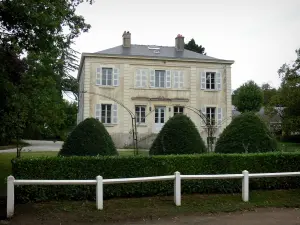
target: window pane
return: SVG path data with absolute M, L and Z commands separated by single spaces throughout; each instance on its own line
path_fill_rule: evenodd
M 162 115 L 161 119 L 161 123 L 164 123 L 164 117 Z
M 155 87 L 159 87 L 159 71 L 155 71 Z
M 106 80 L 106 74 L 104 72 L 102 75 L 102 85 L 107 85 Z
M 145 112 L 145 107 L 141 107 L 141 112 Z
M 183 113 L 183 107 L 178 108 L 181 110 L 178 112 Z

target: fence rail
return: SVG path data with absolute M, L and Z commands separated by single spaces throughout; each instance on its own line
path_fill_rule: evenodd
M 174 202 L 176 206 L 181 206 L 181 180 L 192 180 L 199 179 L 197 180 L 216 179 L 242 179 L 242 199 L 245 203 L 249 201 L 249 178 L 258 178 L 277 177 L 300 176 L 300 172 L 292 172 L 270 173 L 254 173 L 250 174 L 247 170 L 243 170 L 241 174 L 228 174 L 206 175 L 181 175 L 178 171 L 173 174 L 175 175 L 163 176 L 147 177 L 129 178 L 107 179 L 103 179 L 102 176 L 97 176 L 95 180 L 17 180 L 12 176 L 7 177 L 7 216 L 8 218 L 12 217 L 14 213 L 15 196 L 14 185 L 25 185 L 96 185 L 96 207 L 99 211 L 103 209 L 103 185 L 110 184 L 130 183 L 145 182 L 163 181 L 172 180 L 174 181 Z

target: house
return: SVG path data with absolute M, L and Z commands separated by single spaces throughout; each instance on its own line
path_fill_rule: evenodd
M 231 66 L 235 61 L 214 58 L 184 49 L 184 38 L 181 34 L 176 37 L 174 46 L 139 45 L 131 44 L 131 34 L 127 31 L 122 35 L 122 45 L 98 52 L 82 54 L 78 73 L 79 87 L 79 98 L 78 123 L 89 117 L 94 117 L 98 119 L 104 124 L 111 135 L 117 147 L 121 148 L 132 143 L 132 121 L 130 113 L 136 116 L 139 146 L 146 148 L 150 146 L 154 138 L 169 118 L 178 113 L 183 113 L 188 115 L 196 125 L 205 141 L 207 137 L 204 121 L 191 109 L 200 109 L 215 126 L 216 130 L 215 134 L 216 138 L 231 121 Z

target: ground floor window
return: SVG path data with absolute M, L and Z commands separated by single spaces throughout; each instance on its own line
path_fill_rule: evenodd
M 216 116 L 216 108 L 214 107 L 207 107 L 206 110 L 206 116 L 208 120 L 207 122 L 212 125 L 213 125 L 217 124 L 215 123 L 216 119 L 215 120 Z
M 136 106 L 135 108 L 136 122 L 139 123 L 145 123 L 146 113 L 146 106 Z
M 183 114 L 184 108 L 183 106 L 174 106 L 174 116 L 177 114 Z

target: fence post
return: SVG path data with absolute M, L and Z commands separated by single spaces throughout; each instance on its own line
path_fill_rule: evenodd
M 7 179 L 7 218 L 11 218 L 13 216 L 14 212 L 14 182 L 15 178 L 13 176 L 9 176 Z
M 102 176 L 97 176 L 96 179 L 97 182 L 96 187 L 96 207 L 98 210 L 102 210 L 103 208 L 103 180 Z
M 176 206 L 181 206 L 181 182 L 180 171 L 179 173 L 178 171 L 174 173 L 175 177 L 174 184 L 174 202 Z
M 248 202 L 249 200 L 249 172 L 246 170 L 245 170 L 242 172 L 244 177 L 243 176 L 242 183 L 242 199 L 244 202 Z

